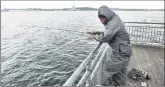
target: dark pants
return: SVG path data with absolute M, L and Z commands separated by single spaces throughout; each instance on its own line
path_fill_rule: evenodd
M 129 62 L 130 58 L 131 57 L 127 57 L 123 55 L 118 53 L 112 52 L 112 53 L 111 55 L 109 51 L 111 50 L 107 50 L 106 59 L 104 62 L 103 66 L 102 75 L 102 85 L 105 86 L 122 86 L 126 85 L 126 68 Z

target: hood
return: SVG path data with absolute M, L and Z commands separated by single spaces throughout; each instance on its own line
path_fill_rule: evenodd
M 112 11 L 106 6 L 102 6 L 99 8 L 98 15 L 98 16 L 101 15 L 105 16 L 108 20 L 109 22 L 110 20 L 113 16 L 115 13 Z

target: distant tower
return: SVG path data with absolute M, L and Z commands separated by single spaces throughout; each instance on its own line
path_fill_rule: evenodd
M 3 8 L 4 9 L 1 9 L 2 12 L 6 11 L 10 11 L 4 6 L 6 5 L 2 4 Z
M 74 11 L 76 11 L 75 4 L 74 2 L 74 5 L 73 5 L 71 10 Z

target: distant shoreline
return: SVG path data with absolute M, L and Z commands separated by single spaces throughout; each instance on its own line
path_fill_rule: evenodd
M 56 9 L 48 9 L 34 8 L 18 9 L 14 9 L 6 8 L 8 9 L 4 8 L 6 9 L 1 9 L 1 12 L 11 11 L 98 11 L 98 8 L 83 7 L 82 7 L 76 7 L 78 8 L 74 8 L 74 10 L 72 8 L 68 8 Z M 164 9 L 127 9 L 115 8 L 111 8 L 111 10 L 116 11 L 164 11 Z

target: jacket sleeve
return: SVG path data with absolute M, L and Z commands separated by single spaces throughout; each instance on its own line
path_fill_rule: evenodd
M 109 42 L 115 35 L 120 28 L 119 24 L 121 23 L 116 23 L 119 21 L 115 20 L 110 21 L 110 24 L 107 25 L 105 31 L 104 30 L 104 35 L 95 35 L 94 38 L 96 40 L 103 43 Z

